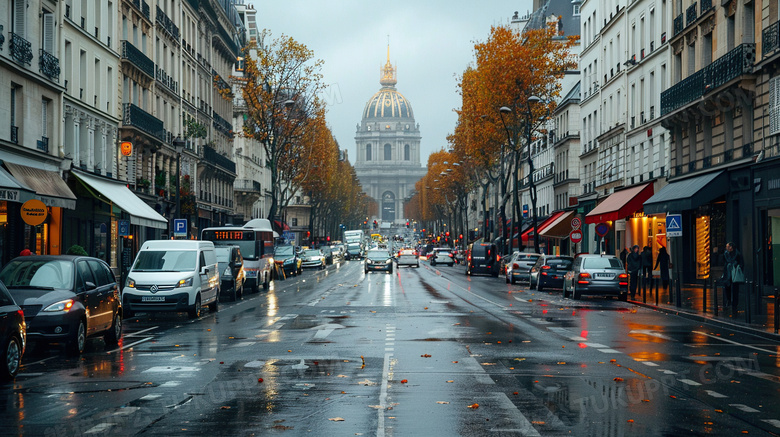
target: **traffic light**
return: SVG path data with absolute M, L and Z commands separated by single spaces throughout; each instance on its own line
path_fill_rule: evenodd
M 406 227 L 409 228 L 410 224 L 407 220 L 406 225 Z
M 374 220 L 373 223 L 373 228 L 376 229 L 377 229 L 378 224 L 376 220 Z

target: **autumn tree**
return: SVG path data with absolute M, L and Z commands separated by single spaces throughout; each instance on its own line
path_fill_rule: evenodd
M 257 140 L 263 145 L 271 177 L 271 202 L 268 219 L 273 220 L 295 195 L 302 181 L 313 167 L 307 148 L 317 136 L 316 131 L 324 121 L 324 103 L 317 97 L 324 89 L 321 71 L 322 61 L 314 59 L 314 53 L 304 45 L 285 35 L 271 41 L 271 31 L 265 30 L 259 35 L 257 44 L 245 48 L 249 55 L 245 57 L 245 84 L 241 92 L 248 108 L 244 124 L 244 134 Z

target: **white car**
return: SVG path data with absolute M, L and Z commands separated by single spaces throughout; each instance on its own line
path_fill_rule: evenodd
M 402 249 L 398 254 L 396 260 L 398 267 L 405 265 L 411 267 L 415 267 L 419 268 L 419 256 L 417 252 L 412 249 Z

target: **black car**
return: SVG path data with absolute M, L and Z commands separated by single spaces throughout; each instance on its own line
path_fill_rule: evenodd
M 466 258 L 467 265 L 466 274 L 471 275 L 479 273 L 489 274 L 495 277 L 499 276 L 500 262 L 500 257 L 497 250 L 497 245 L 490 243 L 483 243 L 475 242 L 469 246 Z
M 280 245 L 275 247 L 273 258 L 277 267 L 277 271 L 283 271 L 284 277 L 298 275 L 302 273 L 302 261 L 293 245 Z
M 564 278 L 567 272 L 572 269 L 573 257 L 569 256 L 541 255 L 530 270 L 529 286 L 540 291 L 546 288 L 563 288 Z
M 216 246 L 215 249 L 220 277 L 220 297 L 224 296 L 230 298 L 230 300 L 235 301 L 243 297 L 245 287 L 245 272 L 243 266 L 244 262 L 240 250 L 239 246 Z
M 386 271 L 392 274 L 393 270 L 393 260 L 389 252 L 384 249 L 372 249 L 367 252 L 365 256 L 365 263 L 364 272 L 366 273 L 379 270 Z
M 26 328 L 23 311 L 16 303 L 4 284 L 0 281 L 0 381 L 4 381 L 11 380 L 17 375 L 25 348 L 26 342 Z
M 0 272 L 0 279 L 24 312 L 28 339 L 32 341 L 65 343 L 68 351 L 74 354 L 82 354 L 88 337 L 102 334 L 107 344 L 116 345 L 121 337 L 122 329 L 122 310 L 119 287 L 112 271 L 103 260 L 91 257 L 66 255 L 20 256 L 9 262 Z

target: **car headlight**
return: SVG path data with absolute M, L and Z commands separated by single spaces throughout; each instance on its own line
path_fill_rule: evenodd
M 392 261 L 392 259 L 388 259 L 384 262 L 387 264 L 391 263 Z
M 132 278 L 128 278 L 126 282 L 126 287 L 131 288 L 135 288 L 135 282 Z
M 269 257 L 268 262 L 269 264 L 273 264 L 275 262 L 273 258 L 271 257 Z
M 191 287 L 193 284 L 193 277 L 188 277 L 190 278 L 183 279 L 178 282 L 175 287 L 175 288 L 186 287 Z
M 368 264 L 372 264 L 374 262 L 370 259 L 366 259 L 366 263 Z
M 67 299 L 52 304 L 43 309 L 42 311 L 47 312 L 66 312 L 71 309 L 75 302 L 73 299 Z

